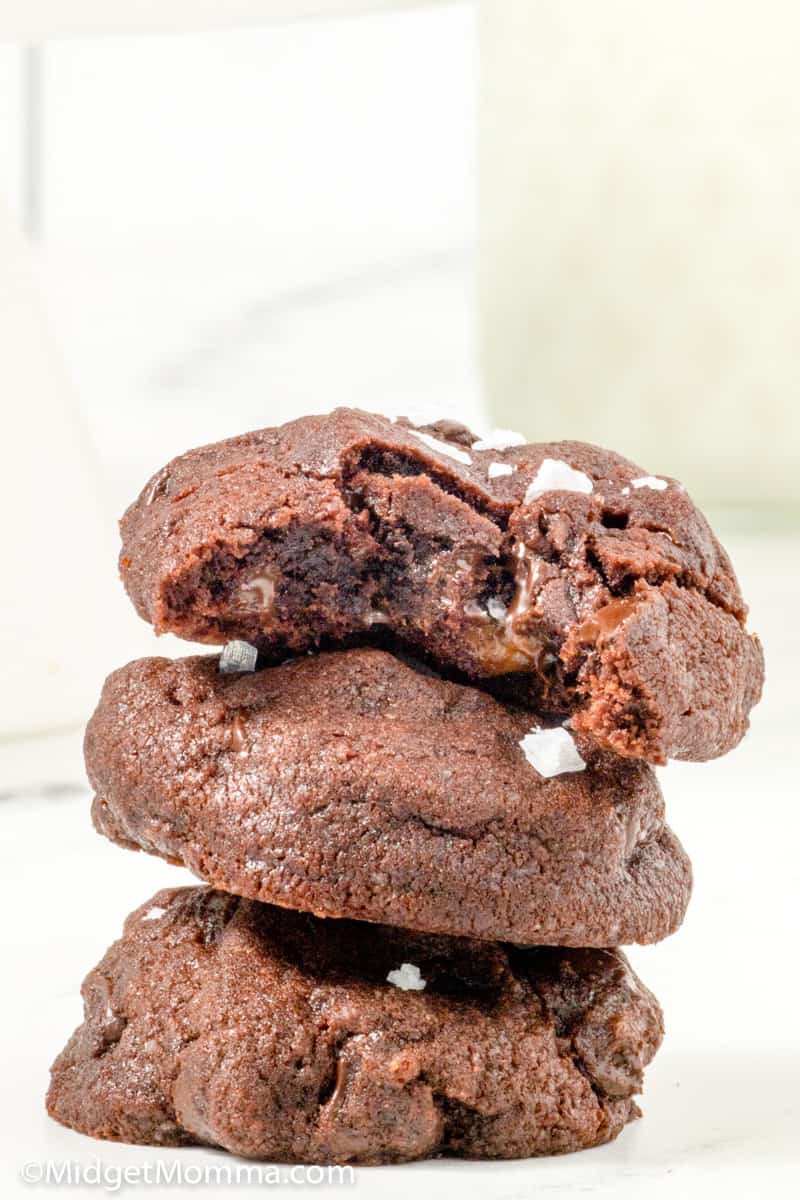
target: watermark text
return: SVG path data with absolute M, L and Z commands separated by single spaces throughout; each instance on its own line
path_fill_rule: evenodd
M 149 1187 L 294 1186 L 313 1187 L 323 1185 L 352 1186 L 357 1180 L 353 1166 L 285 1165 L 251 1162 L 233 1159 L 229 1162 L 186 1162 L 177 1156 L 166 1159 L 156 1159 L 137 1164 L 113 1163 L 97 1157 L 86 1161 L 46 1159 L 28 1161 L 20 1168 L 19 1179 L 32 1187 L 93 1187 L 112 1194 L 124 1188 Z

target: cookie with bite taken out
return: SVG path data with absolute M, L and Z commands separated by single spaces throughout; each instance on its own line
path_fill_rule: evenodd
M 290 652 L 368 642 L 419 654 L 439 670 L 457 673 L 541 712 L 570 716 L 574 727 L 619 754 L 662 764 L 668 757 L 702 761 L 723 754 L 741 740 L 763 684 L 761 644 L 745 627 L 746 609 L 729 558 L 680 483 L 653 475 L 612 452 L 574 441 L 531 445 L 508 433 L 483 441 L 452 421 L 421 427 L 343 408 L 193 450 L 172 461 L 152 479 L 122 519 L 121 576 L 138 612 L 158 630 L 210 644 L 245 639 L 275 662 Z

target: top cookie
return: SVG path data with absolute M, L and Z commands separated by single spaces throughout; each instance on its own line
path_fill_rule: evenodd
M 716 757 L 739 743 L 764 680 L 761 644 L 745 628 L 746 609 L 728 556 L 680 484 L 652 476 L 610 451 L 575 442 L 524 445 L 511 435 L 480 442 L 464 427 L 447 421 L 419 428 L 355 410 L 341 409 L 197 449 L 174 460 L 153 478 L 122 519 L 121 576 L 138 612 L 159 631 L 210 644 L 242 637 L 270 656 L 356 640 L 399 644 L 545 712 L 572 715 L 573 726 L 618 753 L 659 763 L 670 757 L 698 760 Z

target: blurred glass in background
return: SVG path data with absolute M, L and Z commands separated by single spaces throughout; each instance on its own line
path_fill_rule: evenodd
M 796 520 L 800 496 L 800 422 L 796 413 L 800 380 L 800 83 L 797 66 L 800 8 L 788 0 L 673 0 L 668 4 L 508 0 L 483 6 L 481 28 L 481 334 L 488 401 L 500 424 L 520 424 L 536 439 L 570 437 L 610 444 L 653 471 L 682 477 L 696 500 L 743 523 L 777 525 Z

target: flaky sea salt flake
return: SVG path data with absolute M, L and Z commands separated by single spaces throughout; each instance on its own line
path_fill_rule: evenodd
M 472 444 L 472 449 L 477 451 L 494 450 L 500 451 L 525 444 L 526 440 L 523 435 L 514 431 L 505 429 L 494 429 L 484 438 L 478 440 Z
M 404 962 L 399 969 L 391 970 L 387 975 L 387 981 L 394 986 L 402 990 L 424 990 L 426 982 L 421 976 L 419 967 L 413 964 Z
M 487 472 L 489 479 L 492 479 L 511 475 L 516 468 L 512 465 L 498 462 L 492 462 L 488 465 Z
M 562 774 L 583 771 L 586 766 L 569 731 L 563 727 L 535 730 L 528 734 L 521 740 L 520 745 L 528 761 L 542 777 L 551 778 Z
M 143 915 L 141 919 L 146 921 L 158 919 L 167 911 L 166 908 L 159 906 L 154 906 Z
M 251 672 L 255 672 L 258 653 L 256 647 L 245 641 L 239 640 L 232 640 L 225 645 L 221 653 L 219 661 L 219 672 L 225 674 Z
M 661 478 L 650 476 L 645 476 L 638 479 L 632 480 L 632 487 L 636 489 L 645 488 L 658 491 L 664 491 L 668 486 L 668 482 Z
M 528 503 L 545 493 L 551 491 L 571 491 L 590 495 L 593 489 L 593 483 L 586 474 L 573 468 L 563 461 L 544 458 L 534 478 L 527 488 L 524 499 Z
M 466 452 L 458 447 L 442 441 L 426 433 L 413 430 L 411 430 L 412 435 L 420 440 L 431 449 L 441 454 L 448 456 L 465 465 L 472 465 L 472 459 Z

